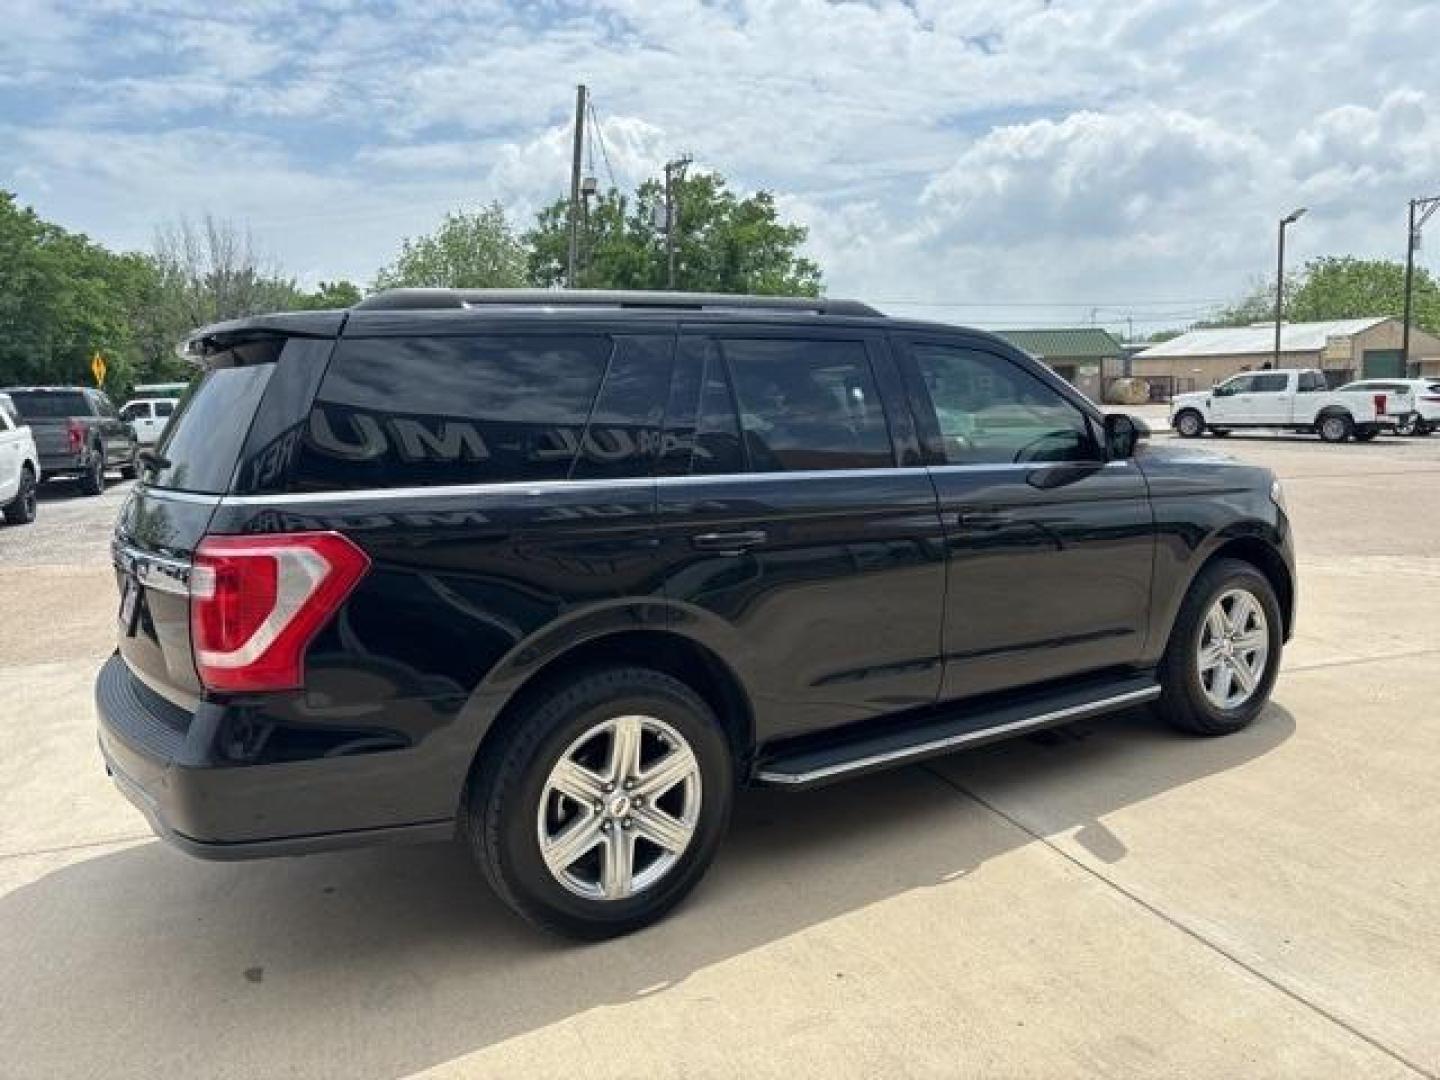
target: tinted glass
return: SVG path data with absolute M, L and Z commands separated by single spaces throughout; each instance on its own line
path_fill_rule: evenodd
M 11 391 L 10 395 L 20 416 L 26 419 L 52 419 L 93 415 L 85 394 L 80 391 Z
M 918 344 L 911 348 L 915 363 L 934 408 L 944 460 L 949 464 L 1088 461 L 1102 457 L 1087 416 L 1055 390 L 1007 359 L 989 353 L 952 346 Z
M 1326 385 L 1324 376 L 1317 372 L 1303 372 L 1299 377 L 1298 388 L 1300 392 L 1311 392 L 1324 390 Z
M 1248 392 L 1252 387 L 1254 376 L 1239 376 L 1217 386 L 1216 391 L 1222 394 L 1235 394 Z
M 512 336 L 354 339 L 340 341 L 316 398 L 292 476 L 292 486 L 300 490 L 352 489 L 565 479 L 569 476 L 613 347 L 610 338 L 599 335 L 520 335 Z
M 1251 383 L 1250 392 L 1283 392 L 1289 386 L 1289 379 L 1287 375 L 1279 374 L 1265 374 L 1253 376 Z
M 690 469 L 693 474 L 710 475 L 745 472 L 745 466 L 738 417 L 730 384 L 725 368 L 713 346 L 708 350 L 697 413 L 696 434 Z
M 152 486 L 206 493 L 227 492 L 243 442 L 276 364 L 271 362 L 242 366 L 214 368 L 202 377 L 173 421 L 167 427 L 156 453 L 165 464 L 148 477 Z
M 167 400 L 154 403 L 154 411 L 156 416 L 161 418 L 170 416 L 173 412 L 175 403 Z
M 735 340 L 722 343 L 740 413 L 750 471 L 777 471 L 876 468 L 894 465 L 892 446 L 865 346 L 861 341 L 792 340 Z
M 570 475 L 576 479 L 648 476 L 656 453 L 670 379 L 673 344 L 672 337 L 635 337 L 617 337 L 613 353 Z
M 130 421 L 149 418 L 151 414 L 151 405 L 148 403 L 131 403 L 123 408 L 121 414 L 122 418 Z

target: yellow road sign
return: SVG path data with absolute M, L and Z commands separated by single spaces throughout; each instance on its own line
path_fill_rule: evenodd
M 97 387 L 102 387 L 107 370 L 107 365 L 102 355 L 97 351 L 94 355 L 91 362 L 90 369 L 95 380 Z

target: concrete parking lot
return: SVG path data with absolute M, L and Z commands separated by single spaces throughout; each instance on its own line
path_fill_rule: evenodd
M 124 484 L 97 500 L 49 492 L 36 525 L 0 533 L 0 968 L 0 1076 L 845 1076 L 1437 1076 L 1440 1065 L 1440 437 L 1329 447 L 1311 438 L 1260 436 L 1216 443 L 1237 456 L 1271 465 L 1286 481 L 1301 563 L 1299 624 L 1270 708 L 1249 731 L 1221 741 L 1179 737 L 1145 713 L 1126 714 L 803 795 L 748 793 L 716 866 L 691 900 L 660 926 L 624 940 L 580 947 L 541 936 L 506 914 L 456 847 L 371 851 L 237 865 L 197 863 L 161 845 L 106 779 L 94 743 L 90 680 L 112 645 L 115 594 L 105 548 Z

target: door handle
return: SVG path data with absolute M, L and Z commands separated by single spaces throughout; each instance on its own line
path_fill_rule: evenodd
M 980 530 L 991 530 L 1001 528 L 1013 522 L 1013 515 L 1007 512 L 999 511 L 963 511 L 958 514 L 957 523 L 961 528 Z
M 692 544 L 697 550 L 711 551 L 723 554 L 739 554 L 748 549 L 760 546 L 768 541 L 768 533 L 763 530 L 749 530 L 731 533 L 711 533 L 699 534 L 692 537 Z

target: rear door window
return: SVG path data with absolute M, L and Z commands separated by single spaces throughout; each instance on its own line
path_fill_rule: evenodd
M 315 399 L 292 475 L 294 490 L 340 490 L 567 479 L 570 475 L 616 342 L 604 334 L 534 334 L 465 337 L 359 338 L 340 341 Z M 617 384 L 614 410 L 624 411 L 632 375 Z M 664 393 L 656 392 L 655 424 L 663 407 Z M 599 468 L 598 461 L 587 461 L 585 469 Z
M 720 340 L 741 422 L 744 449 L 749 469 L 754 472 L 879 468 L 894 466 L 894 450 L 864 341 L 782 339 Z
M 570 473 L 573 479 L 592 479 L 648 476 L 659 447 L 659 438 L 671 376 L 674 336 L 641 335 L 616 337 L 613 352 Z
M 1285 391 L 1289 384 L 1289 376 L 1282 374 L 1265 374 L 1253 376 L 1249 391 L 1260 393 L 1273 393 Z

